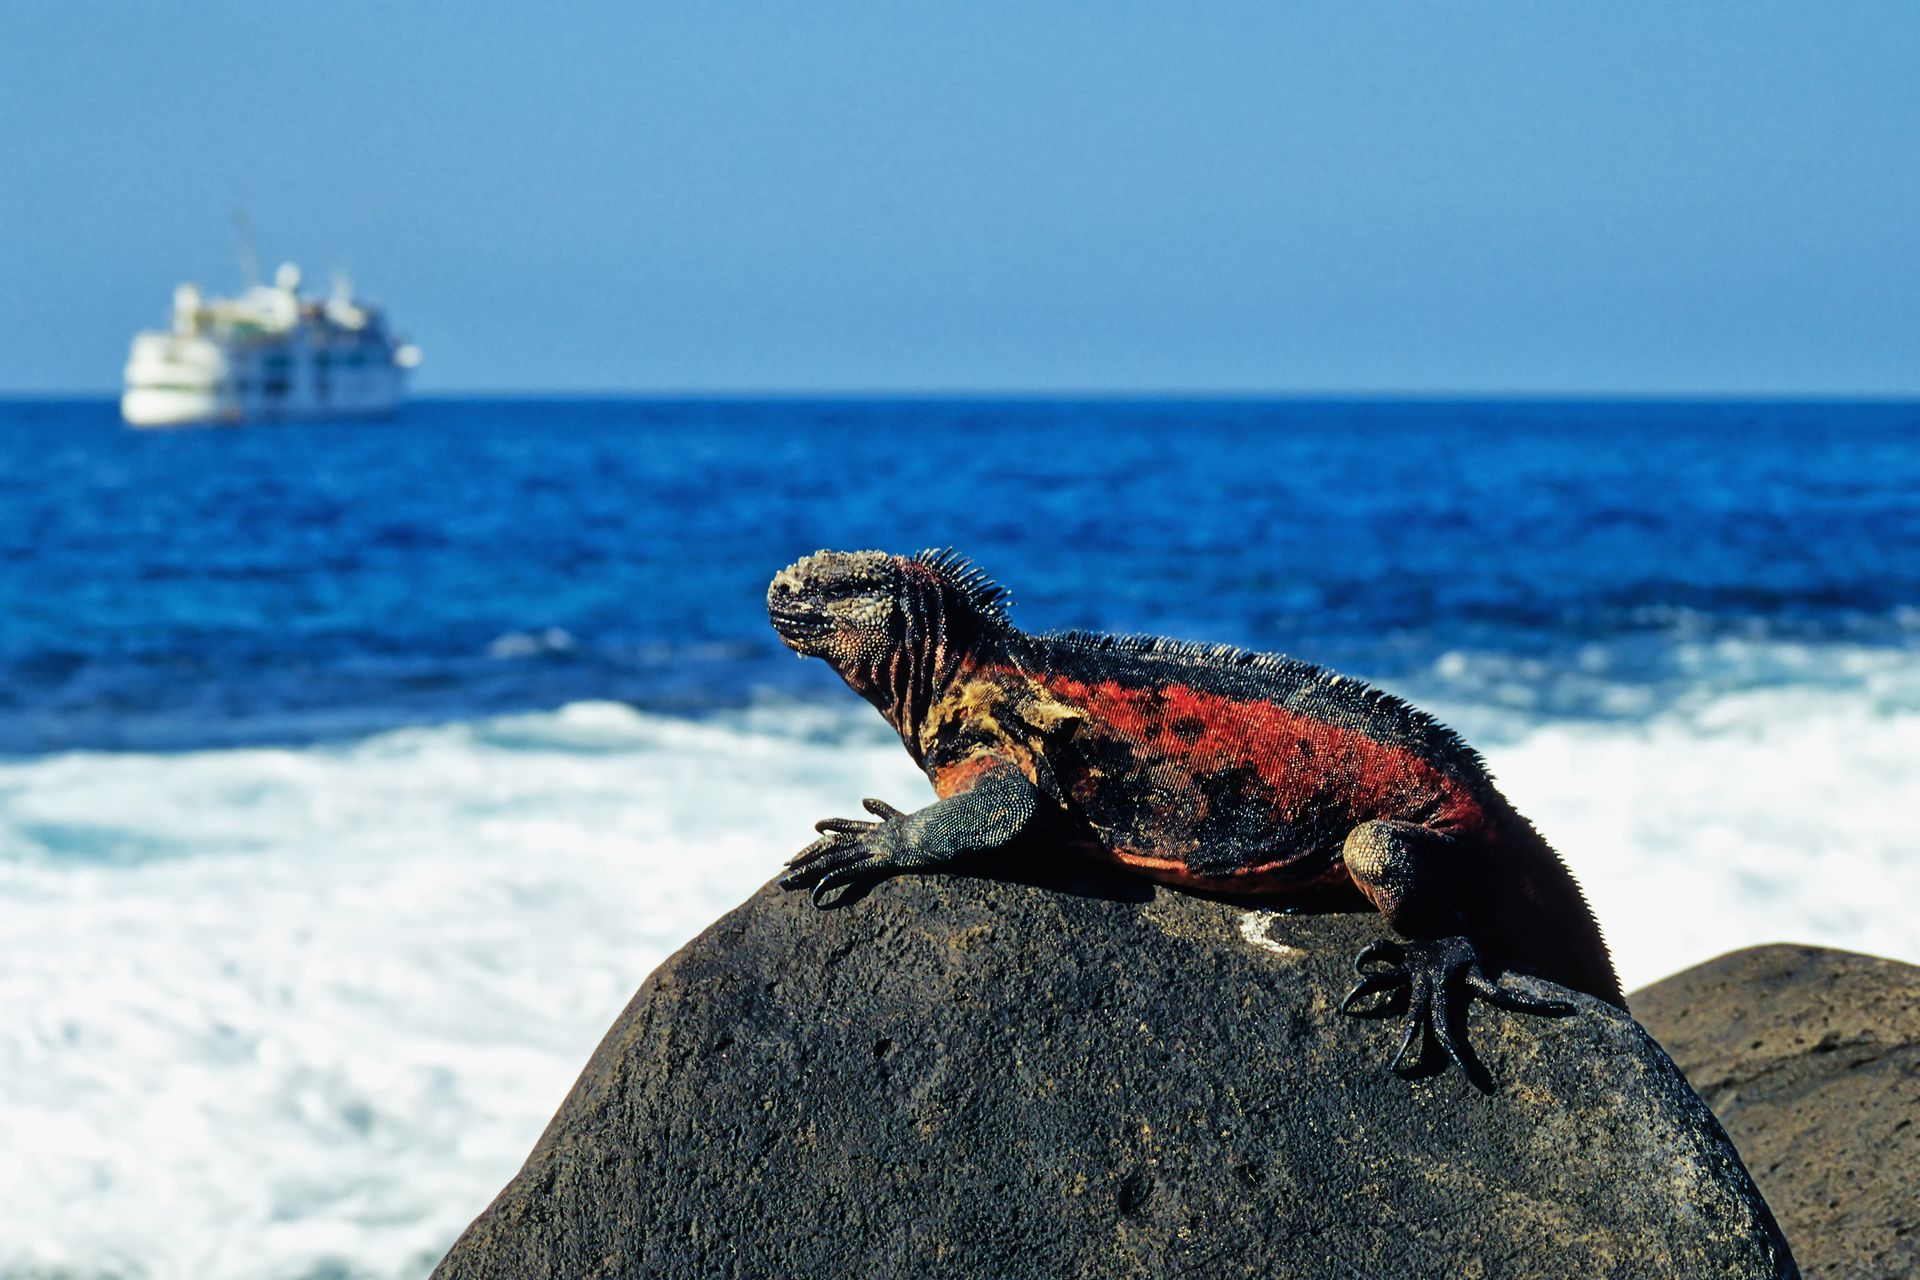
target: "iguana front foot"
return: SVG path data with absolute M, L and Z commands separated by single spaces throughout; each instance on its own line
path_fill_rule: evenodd
M 907 856 L 899 827 L 910 816 L 881 800 L 866 798 L 863 807 L 879 821 L 829 818 L 814 824 L 821 836 L 785 863 L 791 872 L 779 881 L 784 889 L 807 888 L 816 909 L 826 907 L 828 896 L 836 888 L 853 885 L 862 880 L 877 880 L 890 873 L 923 864 Z
M 1475 996 L 1506 1009 L 1546 1016 L 1563 1016 L 1574 1011 L 1566 1002 L 1528 995 L 1487 975 L 1470 939 L 1457 934 L 1432 940 L 1376 940 L 1361 951 L 1353 965 L 1360 980 L 1341 1002 L 1340 1012 L 1363 1017 L 1383 1017 L 1405 1008 L 1404 1038 L 1389 1065 L 1402 1077 L 1419 1074 L 1429 1040 L 1435 1040 L 1475 1086 L 1490 1092 L 1492 1079 L 1472 1051 L 1466 1031 L 1466 1009 Z M 1364 1000 L 1385 993 L 1389 998 L 1368 1007 L 1356 1007 Z
M 825 907 L 832 890 L 864 881 L 870 883 L 903 871 L 953 866 L 977 854 L 1002 847 L 1022 833 L 1036 816 L 1039 794 L 1032 783 L 1015 768 L 1002 764 L 980 770 L 972 787 L 908 814 L 873 798 L 862 803 L 879 821 L 829 818 L 815 825 L 821 836 L 788 862 L 790 873 L 780 881 L 783 888 L 809 888 L 815 907 Z M 845 902 L 845 894 L 831 904 Z

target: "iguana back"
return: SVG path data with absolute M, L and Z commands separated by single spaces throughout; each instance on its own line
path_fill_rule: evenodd
M 1043 748 L 1065 797 L 1113 859 L 1166 882 L 1217 892 L 1285 900 L 1313 890 L 1358 894 L 1342 851 L 1352 831 L 1373 820 L 1396 820 L 1446 834 L 1460 845 L 1445 867 L 1472 933 L 1505 960 L 1621 1005 L 1619 988 L 1597 927 L 1573 880 L 1551 848 L 1497 790 L 1480 755 L 1432 716 L 1364 682 L 1283 656 L 1159 639 L 1069 633 L 1021 638 L 1021 660 L 1035 685 L 1081 712 L 1073 733 Z

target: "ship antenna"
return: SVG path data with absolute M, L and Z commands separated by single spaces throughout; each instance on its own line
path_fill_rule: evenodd
M 250 291 L 259 285 L 258 260 L 249 219 L 244 208 L 236 205 L 232 215 L 236 235 L 237 253 L 245 287 Z

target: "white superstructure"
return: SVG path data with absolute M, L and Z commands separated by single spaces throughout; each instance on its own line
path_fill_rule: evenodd
M 193 283 L 176 288 L 171 331 L 141 331 L 132 341 L 121 408 L 126 422 L 139 427 L 303 418 L 380 416 L 392 413 L 403 399 L 406 371 L 420 363 L 420 350 L 391 336 L 379 308 L 354 301 L 345 279 L 337 276 L 332 294 L 324 300 L 299 296 L 300 271 L 290 263 L 279 268 L 272 286 L 256 284 L 236 299 L 206 298 Z

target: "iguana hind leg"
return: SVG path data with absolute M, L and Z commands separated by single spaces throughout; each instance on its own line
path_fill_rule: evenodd
M 1491 1089 L 1490 1077 L 1471 1049 L 1466 1032 L 1466 1009 L 1475 996 L 1508 1009 L 1555 1017 L 1572 1012 L 1571 1004 L 1530 995 L 1487 973 L 1448 885 L 1457 881 L 1461 850 L 1453 837 L 1413 823 L 1377 819 L 1357 826 L 1346 839 L 1342 854 L 1351 877 L 1405 941 L 1378 940 L 1361 951 L 1354 964 L 1360 980 L 1341 1003 L 1341 1012 L 1378 1017 L 1405 1008 L 1404 1036 L 1390 1066 L 1397 1074 L 1417 1074 L 1433 1039 L 1477 1088 Z M 1381 994 L 1388 1000 L 1368 1005 L 1361 1003 Z
M 962 862 L 971 855 L 1002 847 L 1026 830 L 1038 811 L 1039 791 L 1011 764 L 982 771 L 970 788 L 912 813 L 904 813 L 880 801 L 868 799 L 863 805 L 880 820 L 826 819 L 815 825 L 821 836 L 788 862 L 789 873 L 780 882 L 783 888 L 808 888 L 816 908 L 830 905 L 829 895 L 840 887 L 875 881 L 903 871 L 930 869 Z

